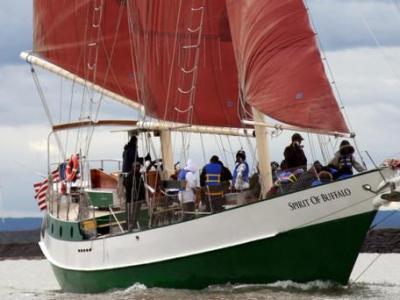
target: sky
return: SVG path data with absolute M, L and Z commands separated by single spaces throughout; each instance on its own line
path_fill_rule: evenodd
M 358 144 L 361 151 L 368 151 L 378 164 L 388 157 L 400 157 L 400 25 L 400 1 L 394 0 L 307 0 L 312 18 L 348 116 L 353 130 L 357 133 Z M 32 183 L 42 180 L 38 173 L 47 173 L 47 137 L 49 133 L 49 125 L 30 72 L 29 66 L 19 58 L 19 52 L 32 49 L 32 0 L 0 0 L 0 39 L 1 43 L 0 60 L 0 135 L 1 139 L 0 148 L 0 216 L 41 216 L 33 197 Z M 102 158 L 119 159 L 127 135 L 123 132 L 112 132 L 108 129 L 96 132 L 93 146 L 93 158 Z M 38 70 L 39 78 L 51 107 L 56 112 L 55 104 L 68 98 L 68 84 L 55 76 Z M 111 102 L 106 102 L 101 113 L 104 118 L 117 117 L 134 117 L 135 113 Z M 271 151 L 273 160 L 281 161 L 283 147 L 289 142 L 290 132 L 286 132 L 272 139 Z M 198 138 L 192 141 L 200 167 L 203 158 L 218 150 L 215 146 L 219 141 L 212 142 L 213 146 L 206 145 L 206 152 L 203 156 L 201 142 Z M 311 156 L 311 146 L 306 143 L 305 148 L 307 155 Z M 226 161 L 232 161 L 231 153 L 225 156 Z M 227 141 L 223 140 L 224 147 L 228 148 Z M 337 145 L 337 141 L 331 140 L 333 146 Z M 232 146 L 238 148 L 240 143 Z

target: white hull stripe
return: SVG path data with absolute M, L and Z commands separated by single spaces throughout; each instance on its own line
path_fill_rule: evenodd
M 85 241 L 65 241 L 56 239 L 46 234 L 40 245 L 44 253 L 50 262 L 56 266 L 65 269 L 86 271 L 103 270 L 154 263 L 207 252 L 273 237 L 280 233 L 351 216 L 369 212 L 375 209 L 372 203 L 373 194 L 362 189 L 362 184 L 369 184 L 373 187 L 377 187 L 382 180 L 378 172 L 368 172 L 368 173 L 348 179 L 263 201 L 191 221 L 145 231 Z M 79 252 L 78 249 L 91 249 L 86 252 Z

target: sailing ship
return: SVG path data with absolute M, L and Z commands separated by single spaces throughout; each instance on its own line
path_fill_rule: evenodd
M 210 285 L 230 283 L 266 283 L 284 280 L 300 281 L 329 280 L 346 285 L 366 234 L 384 195 L 396 195 L 398 172 L 386 165 L 340 180 L 269 197 L 267 193 L 273 184 L 268 143 L 273 132 L 288 130 L 339 137 L 351 136 L 327 76 L 306 6 L 301 0 L 282 1 L 246 0 L 168 0 L 86 0 L 72 1 L 34 0 L 34 46 L 32 51 L 20 54 L 30 64 L 36 81 L 35 66 L 39 66 L 84 87 L 82 98 L 87 98 L 91 108 L 88 117 L 56 124 L 47 110 L 51 128 L 49 139 L 54 139 L 62 158 L 56 164 L 59 168 L 66 163 L 70 168 L 65 180 L 55 180 L 51 174 L 55 163 L 49 161 L 49 184 L 45 199 L 47 208 L 42 227 L 40 246 L 63 290 L 75 292 L 99 292 L 114 288 L 125 288 L 137 282 L 147 286 L 200 289 Z M 212 134 L 255 139 L 259 192 L 247 191 L 226 192 L 224 210 L 216 212 L 196 210 L 188 221 L 184 216 L 188 213 L 179 204 L 171 175 L 175 170 L 173 134 L 180 133 L 186 137 L 192 134 Z M 132 231 L 126 224 L 129 218 L 119 180 L 121 172 L 118 168 L 109 173 L 101 168 L 94 168 L 88 156 L 88 149 L 95 127 L 121 125 L 132 134 L 143 135 L 145 140 L 160 139 L 163 168 L 143 173 L 147 196 L 136 229 Z M 104 96 L 137 111 L 139 117 L 133 120 L 100 120 L 97 113 Z M 77 128 L 87 128 L 87 142 L 70 157 L 61 143 L 60 132 Z M 48 108 L 45 96 L 40 93 L 44 106 Z M 94 101 L 94 92 L 101 96 L 101 100 Z

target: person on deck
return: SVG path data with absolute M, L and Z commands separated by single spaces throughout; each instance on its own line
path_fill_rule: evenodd
M 241 150 L 237 152 L 236 157 L 236 162 L 234 170 L 232 182 L 234 187 L 237 191 L 241 191 L 249 188 L 249 167 L 246 161 L 246 156 L 245 151 Z
M 218 163 L 222 166 L 221 175 L 221 183 L 223 187 L 224 193 L 230 192 L 229 191 L 230 188 L 232 177 L 233 179 L 232 174 L 229 168 L 225 167 L 221 161 L 219 159 Z
M 296 169 L 301 168 L 305 170 L 307 169 L 307 159 L 302 148 L 301 141 L 302 143 L 303 139 L 302 136 L 298 133 L 294 133 L 292 136 L 291 140 L 292 140 L 291 144 L 285 148 L 284 152 L 284 156 L 287 167 L 287 168 L 292 170 L 293 171 Z
M 280 166 L 278 162 L 274 161 L 273 160 L 270 164 L 271 168 L 272 176 L 273 183 L 274 182 L 277 180 L 278 173 L 280 170 Z
M 338 172 L 337 178 L 341 178 L 347 177 L 353 175 L 353 168 L 360 172 L 364 171 L 367 169 L 357 161 L 354 156 L 354 148 L 347 140 L 343 140 L 340 145 L 339 150 L 335 154 L 333 159 L 329 162 L 328 166 L 334 167 Z
M 189 214 L 195 211 L 195 200 L 196 196 L 195 194 L 195 190 L 197 186 L 197 180 L 195 174 L 197 169 L 194 163 L 189 159 L 185 167 L 179 171 L 178 175 L 178 179 L 181 184 L 180 190 L 178 195 L 179 199 L 182 204 L 184 212 L 184 216 L 183 221 L 188 220 L 193 218 L 195 214 Z
M 293 184 L 290 189 L 290 191 L 292 191 L 301 190 L 311 186 L 314 181 L 319 179 L 319 178 L 318 174 L 326 168 L 321 164 L 321 162 L 317 160 L 313 164 L 310 169 L 309 169 L 305 172 L 302 173 Z M 303 169 L 299 169 L 297 170 L 301 170 Z
M 134 135 L 132 135 L 128 143 L 124 146 L 124 150 L 122 156 L 123 157 L 122 170 L 123 173 L 127 173 L 131 171 L 132 167 L 132 164 L 137 161 L 137 137 Z
M 281 171 L 279 171 L 277 175 L 277 179 L 274 183 L 275 186 L 277 186 L 277 191 L 278 191 L 282 194 L 289 192 L 291 188 L 296 182 L 298 177 L 300 177 L 303 170 L 304 169 L 296 169 L 293 173 L 292 170 L 285 167 L 286 163 L 284 159 L 281 163 Z
M 210 159 L 209 163 L 204 166 L 200 175 L 200 186 L 205 187 L 203 186 L 208 186 L 217 185 L 221 183 L 221 181 L 222 165 L 220 164 L 218 156 L 214 155 Z
M 318 178 L 317 178 L 312 182 L 311 186 L 317 186 L 322 184 L 331 182 L 333 181 L 333 177 L 331 173 L 329 171 L 323 170 L 322 171 L 318 173 Z
M 223 167 L 220 162 L 218 156 L 214 155 L 211 158 L 209 163 L 203 167 L 202 171 L 200 175 L 200 185 L 203 189 L 204 193 L 203 194 L 202 200 L 206 207 L 208 211 L 219 211 L 223 209 L 222 205 L 224 204 L 223 191 L 221 180 L 222 175 L 223 171 Z
M 128 230 L 131 231 L 137 225 L 142 203 L 143 204 L 145 200 L 145 188 L 143 178 L 141 172 L 142 165 L 135 161 L 132 165 L 132 169 L 124 179 L 125 192 L 126 200 L 126 207 Z

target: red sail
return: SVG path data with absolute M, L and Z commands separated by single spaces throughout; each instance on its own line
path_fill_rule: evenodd
M 35 17 L 34 50 L 37 55 L 75 74 L 114 92 L 145 105 L 147 114 L 157 119 L 203 125 L 240 127 L 240 123 L 236 64 L 232 45 L 224 0 L 195 0 L 191 1 L 173 0 L 106 0 L 35 0 Z
M 307 11 L 302 0 L 226 0 L 232 36 L 238 68 L 240 87 L 245 101 L 267 115 L 277 120 L 300 127 L 347 133 L 348 129 L 336 101 L 326 76 L 314 34 L 310 25 Z

